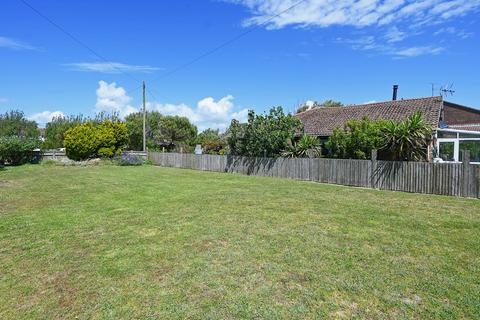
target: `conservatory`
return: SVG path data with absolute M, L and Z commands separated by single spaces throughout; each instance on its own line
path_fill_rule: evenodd
M 476 164 L 480 164 L 480 131 L 473 131 L 450 129 L 437 129 L 436 153 L 435 158 L 443 162 L 462 162 L 463 150 L 467 150 L 470 151 L 470 162 Z

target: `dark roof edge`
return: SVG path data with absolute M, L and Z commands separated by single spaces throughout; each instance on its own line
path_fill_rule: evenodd
M 474 107 L 469 107 L 462 105 L 450 102 L 444 100 L 444 105 L 450 106 L 456 108 L 462 109 L 468 111 L 474 112 L 480 114 L 480 109 L 472 108 Z

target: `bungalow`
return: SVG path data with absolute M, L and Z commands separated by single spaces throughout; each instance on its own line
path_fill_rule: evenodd
M 480 163 L 480 110 L 445 101 L 440 95 L 432 97 L 396 100 L 343 107 L 329 108 L 319 107 L 302 112 L 296 115 L 304 125 L 304 133 L 316 136 L 323 140 L 327 139 L 337 127 L 343 128 L 348 120 L 354 119 L 361 120 L 364 116 L 374 120 L 386 119 L 385 120 L 401 121 L 418 111 L 422 113 L 426 121 L 434 131 L 433 141 L 429 151 L 429 160 L 440 157 L 443 161 L 454 162 L 462 161 L 462 150 L 470 150 L 471 161 Z

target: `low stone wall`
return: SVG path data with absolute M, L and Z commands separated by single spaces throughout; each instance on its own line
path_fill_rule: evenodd
M 49 160 L 62 161 L 68 159 L 66 155 L 65 151 L 51 150 L 46 150 L 42 152 L 42 160 Z M 133 154 L 145 160 L 147 160 L 147 154 L 146 152 L 138 151 L 124 151 L 124 153 Z

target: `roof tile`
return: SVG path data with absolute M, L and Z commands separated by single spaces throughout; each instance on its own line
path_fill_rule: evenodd
M 389 101 L 383 102 L 332 108 L 316 108 L 295 115 L 303 122 L 305 133 L 320 136 L 330 136 L 337 127 L 343 128 L 348 120 L 354 119 L 360 120 L 365 116 L 372 120 L 378 120 L 382 119 L 386 120 L 401 121 L 407 118 L 416 111 L 420 111 L 423 115 L 426 122 L 434 128 L 438 128 L 443 102 L 442 97 L 430 97 L 414 99 Z

